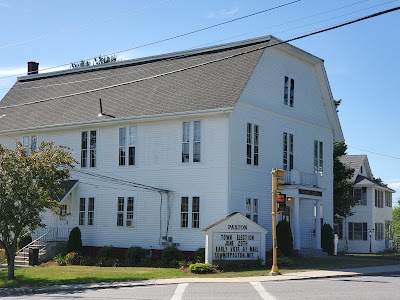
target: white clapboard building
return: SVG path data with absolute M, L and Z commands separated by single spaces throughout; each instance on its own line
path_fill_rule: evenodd
M 64 183 L 65 194 L 60 197 L 61 211 L 59 215 L 48 212 L 44 217 L 47 228 L 80 226 L 84 246 L 98 247 L 106 245 L 122 248 L 139 245 L 147 249 L 159 250 L 172 243 L 183 251 L 193 251 L 205 245 L 205 228 L 234 212 L 239 212 L 271 232 L 271 168 L 285 169 L 285 195 L 293 198 L 282 217 L 290 221 L 296 249 L 320 248 L 320 230 L 322 222 L 333 225 L 333 172 L 332 150 L 334 141 L 344 141 L 324 66 L 323 60 L 289 44 L 283 43 L 271 36 L 258 38 L 198 49 L 48 73 L 40 73 L 36 62 L 28 62 L 28 75 L 20 77 L 0 103 L 0 143 L 7 147 L 13 147 L 17 139 L 30 149 L 35 149 L 41 141 L 50 141 L 70 147 L 73 155 L 78 162 L 71 174 L 71 182 Z M 271 235 L 267 234 L 267 251 L 272 248 Z
M 371 171 L 367 155 L 345 155 L 340 157 L 340 161 L 348 167 L 355 170 L 351 180 L 353 184 L 353 196 L 357 203 L 352 209 L 353 215 L 342 220 L 339 224 L 335 224 L 335 232 L 338 236 L 338 250 L 343 252 L 364 253 L 385 251 L 393 248 L 392 206 L 392 195 L 395 191 L 375 180 Z

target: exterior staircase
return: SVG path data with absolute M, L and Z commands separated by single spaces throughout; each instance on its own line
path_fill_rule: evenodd
M 323 251 L 322 249 L 308 248 L 304 248 L 297 250 L 297 254 L 301 257 L 327 257 L 328 255 L 328 253 Z
M 29 253 L 30 249 L 38 249 L 38 263 L 52 259 L 55 255 L 61 252 L 65 251 L 66 242 L 69 236 L 70 228 L 40 228 L 31 233 L 33 241 L 18 251 L 17 252 L 15 258 L 15 267 L 29 267 Z M 0 266 L 1 267 L 7 267 L 7 263 Z

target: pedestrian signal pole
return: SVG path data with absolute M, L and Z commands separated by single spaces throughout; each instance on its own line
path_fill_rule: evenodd
M 278 191 L 284 189 L 283 185 L 284 183 L 283 176 L 284 178 L 284 170 L 273 168 L 271 173 L 272 175 L 272 229 L 273 237 L 272 235 L 273 243 L 273 260 L 270 275 L 279 275 L 277 261 L 277 242 L 276 225 L 277 205 L 277 199 Z M 278 200 L 282 201 L 282 197 L 284 197 L 287 195 L 281 194 Z

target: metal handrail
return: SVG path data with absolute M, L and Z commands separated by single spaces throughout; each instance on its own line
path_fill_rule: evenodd
M 55 230 L 55 228 L 52 228 L 49 230 L 44 234 L 38 238 L 34 240 L 16 252 L 16 256 L 17 254 L 22 252 L 24 255 L 24 262 L 27 259 L 25 253 L 25 249 L 29 248 L 31 246 L 35 243 L 37 242 L 47 235 L 51 232 Z M 45 248 L 44 246 L 41 250 Z

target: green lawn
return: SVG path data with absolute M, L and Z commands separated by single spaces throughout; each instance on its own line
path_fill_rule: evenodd
M 6 280 L 6 270 L 0 271 L 0 287 L 20 287 L 45 286 L 63 284 L 92 283 L 99 282 L 122 281 L 131 281 L 161 278 L 194 277 L 227 277 L 250 276 L 259 276 L 268 275 L 270 268 L 255 270 L 247 270 L 232 272 L 221 272 L 216 274 L 198 275 L 192 274 L 187 270 L 183 270 L 171 268 L 105 267 L 73 266 L 61 266 L 48 265 L 28 268 L 20 268 L 15 270 L 17 280 L 13 281 Z M 318 258 L 308 258 L 296 259 L 291 267 L 284 267 L 278 266 L 281 273 L 308 271 L 311 270 L 326 270 L 375 266 L 393 264 L 400 264 L 400 255 L 393 255 L 389 256 L 379 255 L 349 255 L 345 256 Z

